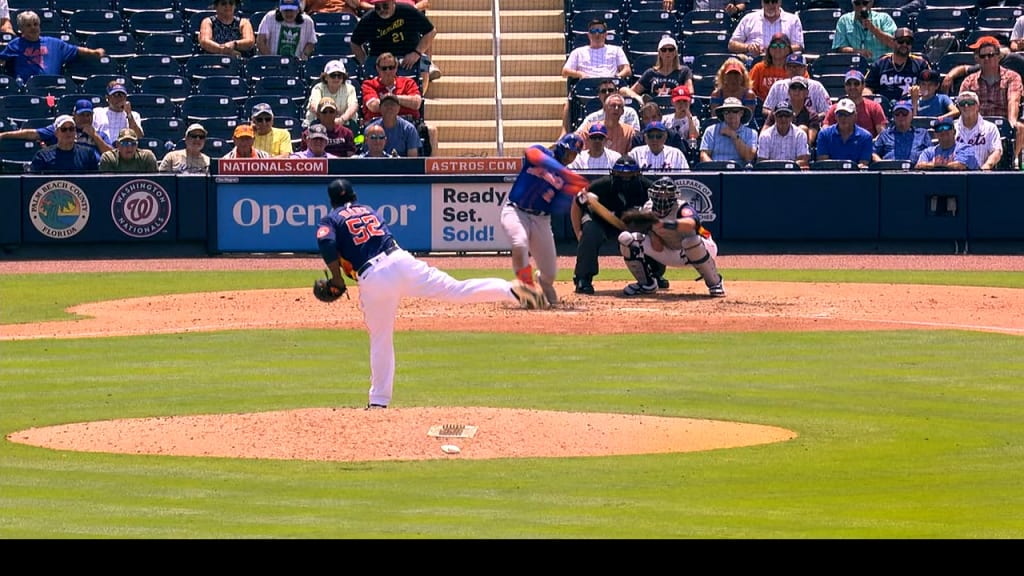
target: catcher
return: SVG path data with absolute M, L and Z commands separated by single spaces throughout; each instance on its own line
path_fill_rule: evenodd
M 654 182 L 641 174 L 639 165 L 632 157 L 625 155 L 617 159 L 608 175 L 597 179 L 577 195 L 570 212 L 571 222 L 578 242 L 574 275 L 575 293 L 594 295 L 592 280 L 599 272 L 599 253 L 606 240 L 617 236 L 625 227 L 620 218 L 625 210 L 640 208 L 648 199 L 648 189 Z M 655 271 L 659 287 L 668 289 L 668 282 L 663 277 L 664 266 Z
M 395 368 L 393 337 L 396 314 L 403 296 L 426 298 L 459 303 L 516 302 L 523 308 L 540 308 L 545 303 L 540 289 L 517 280 L 511 281 L 495 278 L 456 280 L 446 273 L 427 264 L 400 248 L 384 221 L 372 207 L 358 203 L 356 194 L 348 180 L 336 179 L 327 186 L 332 210 L 320 220 L 316 235 L 320 253 L 330 272 L 329 278 L 316 280 L 312 289 L 315 297 L 324 302 L 334 302 L 347 292 L 346 276 L 360 283 L 359 300 L 370 343 L 370 384 L 368 409 L 386 408 L 392 399 Z
M 628 268 L 638 282 L 627 285 L 623 293 L 628 296 L 654 293 L 659 286 L 649 264 L 652 260 L 660 265 L 678 267 L 690 265 L 700 274 L 712 297 L 725 297 L 722 275 L 718 272 L 715 260 L 718 252 L 717 246 L 710 234 L 702 225 L 698 214 L 687 201 L 680 198 L 674 181 L 667 177 L 662 177 L 654 183 L 648 191 L 649 199 L 640 210 L 629 210 L 621 216 L 626 230 L 619 234 L 620 251 Z

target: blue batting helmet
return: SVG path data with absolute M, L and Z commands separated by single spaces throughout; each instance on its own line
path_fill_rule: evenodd
M 566 153 L 571 152 L 578 153 L 583 150 L 584 146 L 583 140 L 577 133 L 567 133 L 556 142 L 554 152 L 556 158 L 560 161 L 564 158 Z

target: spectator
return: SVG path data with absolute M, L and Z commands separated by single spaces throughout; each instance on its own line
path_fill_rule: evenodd
M 133 112 L 128 97 L 128 92 L 122 83 L 117 80 L 111 80 L 107 85 L 107 107 L 94 108 L 92 122 L 97 132 L 103 134 L 109 142 L 115 142 L 124 128 L 131 128 L 137 138 L 145 135 L 141 127 L 141 117 L 138 112 Z
M 908 100 L 900 100 L 893 105 L 893 123 L 886 128 L 874 141 L 873 161 L 888 160 L 909 160 L 915 166 L 921 153 L 932 144 L 930 135 L 927 129 L 913 126 L 912 122 L 913 112 L 913 104 Z
M 621 83 L 632 77 L 633 73 L 627 57 L 621 46 L 606 44 L 608 27 L 602 18 L 594 18 L 588 24 L 588 45 L 579 47 L 571 51 L 562 69 L 562 76 L 572 82 L 585 78 L 618 78 Z M 563 108 L 562 131 L 563 135 L 572 130 L 569 114 L 572 95 L 570 94 Z
M 11 23 L 8 0 L 0 0 L 0 33 L 4 33 L 15 34 Z
M 254 147 L 268 153 L 272 157 L 288 157 L 293 151 L 290 134 L 287 130 L 273 126 L 275 116 L 272 107 L 267 103 L 258 103 L 253 108 L 251 119 L 255 132 Z
M 116 149 L 105 152 L 101 155 L 98 168 L 100 172 L 118 172 L 149 173 L 158 171 L 157 160 L 153 152 L 146 149 L 140 149 L 138 145 L 138 136 L 132 128 L 123 128 L 118 134 L 116 140 Z
M 222 158 L 269 158 L 272 156 L 268 152 L 254 148 L 255 132 L 252 124 L 245 123 L 237 125 L 233 133 L 233 139 L 234 147 L 225 154 Z
M 607 96 L 603 105 L 604 119 L 595 122 L 603 122 L 607 130 L 607 135 L 605 143 L 605 147 L 622 155 L 629 153 L 636 129 L 622 119 L 625 106 L 623 97 L 616 92 Z M 581 125 L 576 134 L 583 138 L 589 133 L 589 128 L 594 122 L 586 122 Z
M 347 127 L 336 122 L 335 119 L 338 114 L 338 109 L 334 99 L 330 97 L 324 97 L 319 103 L 317 115 L 318 122 L 313 124 L 319 126 L 327 137 L 326 150 L 334 157 L 350 157 L 356 153 L 355 139 L 352 131 Z M 302 132 L 302 140 L 299 151 L 307 149 L 309 129 L 308 128 Z
M 1024 88 L 1019 74 L 1003 66 L 1000 61 L 1001 44 L 994 36 L 983 36 L 969 46 L 974 52 L 975 60 L 981 67 L 978 71 L 968 75 L 960 85 L 960 92 L 970 91 L 978 95 L 978 114 L 983 117 L 998 117 L 1005 118 L 1009 125 L 1014 127 L 1016 134 L 1024 134 L 1024 124 L 1020 120 L 1020 101 Z M 1024 138 L 1016 138 L 1014 144 L 1014 154 L 1012 165 L 1015 169 L 1020 167 L 1021 150 L 1024 146 Z
M 894 36 L 895 47 L 893 51 L 878 58 L 869 64 L 864 79 L 865 88 L 864 95 L 880 94 L 888 98 L 892 103 L 910 97 L 910 89 L 922 71 L 930 68 L 929 64 L 923 57 L 910 53 L 915 34 L 908 28 L 900 28 L 895 31 Z
M 209 174 L 210 157 L 202 152 L 205 145 L 208 132 L 200 123 L 194 123 L 189 125 L 185 132 L 185 148 L 171 151 L 164 156 L 159 165 L 159 172 L 170 172 L 178 174 Z
M 916 84 L 910 88 L 911 100 L 914 107 L 913 115 L 940 118 L 958 118 L 959 110 L 948 95 L 938 91 L 942 81 L 942 75 L 937 71 L 930 69 L 924 69 L 919 75 Z
M 893 36 L 897 28 L 894 20 L 888 13 L 871 10 L 874 5 L 874 0 L 852 0 L 852 10 L 842 15 L 837 22 L 832 51 L 851 53 L 856 53 L 872 61 L 895 49 L 895 42 Z
M 747 125 L 751 118 L 752 112 L 738 98 L 728 97 L 715 111 L 719 122 L 709 126 L 704 132 L 700 147 L 700 162 L 733 160 L 742 165 L 753 162 L 757 156 L 757 133 Z
M 855 69 L 850 69 L 845 76 L 844 87 L 847 99 L 853 102 L 857 109 L 857 123 L 871 134 L 873 138 L 882 132 L 888 124 L 888 119 L 883 109 L 879 103 L 863 96 L 863 90 L 864 86 L 863 81 L 864 77 L 861 72 Z M 829 109 L 824 118 L 823 125 L 828 126 L 836 123 L 836 105 L 834 104 Z
M 652 122 L 661 122 L 663 116 L 660 106 L 656 103 L 652 101 L 641 106 L 640 114 L 642 127 L 645 127 Z M 665 144 L 685 151 L 685 142 L 682 138 L 679 133 L 673 130 L 669 130 L 666 139 Z M 634 135 L 631 145 L 631 149 L 646 144 L 645 136 L 642 132 Z
M 600 81 L 597 92 L 601 107 L 587 115 L 580 124 L 581 126 L 598 121 L 604 121 L 604 103 L 608 96 L 615 93 L 621 94 L 620 90 L 616 88 L 618 80 L 614 78 L 608 78 Z M 629 105 L 625 105 L 622 117 L 622 122 L 629 124 L 635 129 L 639 131 L 641 127 L 638 113 L 636 109 Z M 624 96 L 623 101 L 626 102 Z
M 377 124 L 381 126 L 387 136 L 388 148 L 391 154 L 403 157 L 418 157 L 421 141 L 418 132 L 413 124 L 399 116 L 400 104 L 398 97 L 391 94 L 384 94 L 379 101 L 379 107 L 380 117 L 372 121 L 371 124 Z
M 275 55 L 295 57 L 305 61 L 313 54 L 317 40 L 314 21 L 311 16 L 302 14 L 301 0 L 280 0 L 278 8 L 265 14 L 260 22 L 256 36 L 257 53 L 263 55 Z
M 860 168 L 868 168 L 872 158 L 873 144 L 871 133 L 857 123 L 857 108 L 854 102 L 848 98 L 843 98 L 836 103 L 835 112 L 836 123 L 825 127 L 820 131 L 817 140 L 817 160 L 844 160 L 856 162 Z
M 317 121 L 317 109 L 325 96 L 333 99 L 338 112 L 336 122 L 347 127 L 354 133 L 360 129 L 359 105 L 355 87 L 349 81 L 348 74 L 344 63 L 340 60 L 332 60 L 326 64 L 318 82 L 311 89 L 302 126 L 307 127 Z
M 750 112 L 752 117 L 757 101 L 757 96 L 751 87 L 751 81 L 747 69 L 738 58 L 729 58 L 720 66 L 715 78 L 715 87 L 710 95 L 710 113 L 715 114 L 717 108 L 726 98 L 737 98 Z
M 793 53 L 792 46 L 788 36 L 783 33 L 777 33 L 772 36 L 766 52 L 761 60 L 754 64 L 750 71 L 751 87 L 762 103 L 766 99 L 771 88 L 776 81 L 791 78 L 785 67 L 786 58 Z
M 656 120 L 646 125 L 643 132 L 645 144 L 631 149 L 627 155 L 633 158 L 644 172 L 653 171 L 674 171 L 689 170 L 689 164 L 683 152 L 680 148 L 666 144 L 668 129 L 660 120 Z
M 957 144 L 970 145 L 978 162 L 980 170 L 993 170 L 999 165 L 1002 158 L 1003 148 L 999 129 L 994 123 L 982 117 L 979 111 L 979 96 L 973 91 L 961 91 L 957 98 L 956 104 L 960 111 L 960 116 L 956 121 L 955 127 Z
M 821 120 L 828 109 L 827 107 L 819 111 L 815 109 L 814 99 L 808 96 L 808 90 L 812 80 L 799 76 L 795 76 L 786 83 L 789 100 L 781 101 L 788 105 L 793 115 L 792 125 L 806 134 L 808 146 L 814 146 L 821 127 Z M 775 125 L 774 109 L 766 118 L 762 132 Z
M 608 130 L 603 122 L 598 121 L 589 125 L 586 138 L 587 146 L 567 167 L 573 170 L 580 172 L 609 170 L 622 155 L 605 147 Z
M 378 75 L 364 80 L 361 85 L 363 105 L 363 118 L 364 126 L 374 119 L 379 117 L 379 102 L 382 95 L 389 94 L 396 96 L 400 104 L 399 116 L 415 125 L 423 145 L 421 152 L 424 157 L 432 155 L 437 149 L 438 143 L 437 128 L 425 122 L 421 112 L 423 101 L 419 87 L 415 80 L 397 73 L 398 60 L 391 52 L 385 52 L 376 57 L 376 68 Z
M 804 96 L 808 101 L 806 107 L 814 113 L 820 114 L 816 121 L 820 123 L 832 102 L 828 91 L 819 81 L 809 77 L 806 59 L 802 53 L 793 53 L 786 57 L 785 69 L 790 78 L 784 80 L 780 80 L 773 84 L 763 104 L 762 111 L 767 124 L 770 118 L 773 108 L 783 101 L 789 101 L 793 106 L 798 119 L 799 113 L 790 91 L 791 80 L 797 77 L 805 78 L 807 91 Z
M 241 0 L 214 0 L 213 5 L 216 13 L 201 20 L 198 40 L 199 46 L 207 53 L 232 56 L 237 58 L 250 56 L 256 44 L 256 38 L 249 18 L 237 16 L 236 11 L 240 6 Z
M 751 58 L 755 58 L 764 54 L 766 48 L 769 44 L 768 40 L 778 33 L 785 34 L 790 41 L 792 52 L 801 52 L 803 48 L 803 30 L 801 21 L 796 14 L 790 13 L 782 9 L 780 0 L 762 0 L 762 8 L 758 10 L 753 10 L 742 17 L 733 31 L 728 43 L 728 50 L 733 53 L 746 55 Z
M 786 160 L 794 162 L 804 169 L 809 168 L 810 156 L 807 133 L 793 126 L 794 112 L 789 102 L 783 102 L 774 111 L 775 123 L 761 132 L 758 138 L 757 156 L 759 161 L 764 160 Z
M 291 158 L 338 158 L 340 157 L 327 151 L 328 143 L 331 139 L 325 126 L 320 124 L 312 124 L 304 133 L 306 146 L 303 150 L 290 154 Z M 346 130 L 347 128 L 337 126 Z
M 437 30 L 424 13 L 406 4 L 397 5 L 395 0 L 373 0 L 373 11 L 367 13 L 361 17 L 351 37 L 351 44 L 353 55 L 364 68 L 366 77 L 376 75 L 375 66 L 378 56 L 386 52 L 401 57 L 398 63 L 401 69 L 419 79 L 422 93 L 426 94 L 429 90 L 431 61 L 429 55 Z
M 1024 15 L 1020 15 L 1016 20 L 1012 28 L 1010 35 L 1010 42 L 1009 47 L 1012 52 L 1017 52 L 1024 51 Z
M 67 115 L 61 115 L 55 120 L 54 125 L 57 131 L 57 143 L 37 151 L 30 164 L 29 171 L 34 173 L 57 172 L 64 173 L 97 171 L 99 166 L 99 155 L 94 148 L 76 142 L 76 123 L 74 117 Z
M 376 124 L 370 124 L 364 131 L 364 141 L 365 151 L 354 156 L 357 158 L 388 158 L 395 157 L 395 155 L 386 151 L 387 143 L 387 136 L 382 125 Z
M 675 133 L 681 141 L 686 143 L 685 151 L 690 159 L 697 153 L 696 144 L 700 136 L 700 127 L 699 120 L 691 112 L 692 91 L 687 86 L 683 85 L 673 89 L 671 99 L 674 113 L 662 115 L 661 121 L 671 132 Z
M 9 42 L 0 53 L 0 60 L 3 60 L 8 74 L 15 76 L 18 82 L 23 85 L 30 78 L 39 74 L 61 75 L 64 65 L 80 57 L 100 58 L 106 54 L 103 48 L 92 49 L 72 44 L 58 38 L 41 35 L 41 21 L 37 13 L 31 10 L 18 13 L 17 20 L 20 35 Z
M 969 65 L 963 64 L 955 66 L 946 73 L 940 88 L 940 92 L 952 95 L 962 90 L 959 83 L 968 75 L 979 71 L 982 68 L 975 58 L 976 63 Z M 1001 66 L 1017 73 L 1024 81 L 1024 53 L 1011 52 L 1007 47 L 1000 48 L 1000 64 Z
M 103 133 L 96 130 L 93 125 L 93 106 L 91 101 L 87 99 L 81 99 L 76 101 L 73 118 L 76 124 L 76 143 L 95 149 L 98 158 L 103 153 L 112 149 L 111 142 Z M 29 128 L 0 133 L 0 139 L 12 139 L 36 141 L 45 146 L 52 146 L 59 142 L 57 123 L 36 129 Z
M 693 89 L 692 72 L 689 67 L 681 63 L 677 43 L 671 36 L 666 35 L 659 40 L 657 60 L 653 66 L 644 71 L 639 79 L 631 87 L 625 86 L 620 89 L 620 93 L 639 102 L 648 102 L 654 97 L 668 97 L 674 88 L 681 85 L 686 85 L 692 94 Z
M 935 145 L 931 145 L 922 152 L 915 166 L 916 170 L 933 170 L 938 169 L 962 171 L 967 170 L 979 170 L 979 164 L 970 145 L 957 143 L 955 120 L 950 117 L 934 120 L 931 125 L 938 141 Z
M 729 0 L 692 0 L 693 10 L 722 10 L 734 20 L 738 20 L 742 17 L 748 6 L 747 2 L 742 1 L 736 2 Z M 675 0 L 663 0 L 663 10 L 670 11 L 675 7 Z

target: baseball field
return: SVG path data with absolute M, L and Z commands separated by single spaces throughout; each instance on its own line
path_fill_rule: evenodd
M 1024 256 L 729 256 L 719 258 L 728 296 L 710 300 L 690 269 L 669 270 L 670 289 L 637 299 L 620 296 L 628 275 L 617 258 L 603 259 L 594 297 L 571 294 L 572 258 L 560 258 L 560 307 L 531 312 L 500 304 L 462 306 L 411 299 L 398 311 L 396 399 L 388 411 L 364 411 L 368 378 L 367 340 L 356 295 L 327 306 L 314 300 L 310 288 L 323 266 L 315 257 L 96 261 L 0 261 L 0 538 L 107 539 L 1020 539 L 1024 530 Z M 511 275 L 507 258 L 430 257 L 430 262 L 460 278 Z

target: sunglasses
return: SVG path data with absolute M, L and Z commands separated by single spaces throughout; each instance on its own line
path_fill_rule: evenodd
M 339 72 L 333 72 L 335 73 L 330 73 L 328 76 L 331 78 L 339 78 L 343 77 L 343 74 Z
M 202 134 L 190 134 L 186 136 L 190 139 L 197 140 L 202 140 L 206 138 L 206 136 Z
M 789 118 L 793 117 L 793 114 L 788 112 L 775 112 L 774 115 L 777 118 Z
M 120 146 L 125 147 L 132 147 L 137 146 L 137 142 L 133 140 L 128 140 L 126 141 L 122 141 L 118 143 Z
M 274 118 L 270 117 L 263 116 L 254 119 L 255 124 L 256 123 L 263 123 L 272 122 Z
M 606 139 L 606 136 L 598 134 L 594 135 L 590 135 L 588 138 L 592 140 L 602 141 Z
M 989 59 L 997 56 L 999 54 L 997 53 L 987 53 L 983 54 L 978 54 L 978 57 L 982 59 Z
M 913 43 L 913 39 L 911 38 L 902 38 L 895 41 L 899 44 L 906 45 L 912 45 Z
M 768 48 L 786 48 L 790 47 L 787 44 L 783 43 L 771 43 Z
M 72 126 L 73 127 L 63 127 L 59 128 L 60 133 L 61 132 L 72 132 L 76 131 L 76 127 Z
M 663 132 L 656 131 L 652 131 L 645 134 L 646 137 L 652 139 L 662 139 L 667 135 Z
M 949 132 L 953 130 L 953 126 L 943 125 L 935 128 L 934 129 L 935 133 Z
M 963 102 L 959 102 L 958 101 L 957 106 L 962 107 L 971 107 L 977 105 L 977 102 L 971 101 L 965 101 Z
M 670 46 L 664 46 L 666 47 L 659 48 L 659 52 L 675 52 L 677 48 Z
M 397 65 L 391 65 L 389 66 L 380 66 L 379 69 L 383 71 L 388 71 L 397 69 Z
M 893 112 L 894 117 L 895 116 L 908 116 L 910 115 L 910 111 L 900 109 Z
M 598 28 L 592 28 L 587 31 L 591 34 L 603 34 L 607 32 L 607 30 L 606 29 Z
M 855 114 L 849 112 L 843 111 L 836 111 L 835 115 L 838 117 L 846 118 L 847 117 L 851 117 Z
M 382 140 L 386 139 L 386 135 L 371 135 L 366 137 L 369 139 L 372 140 Z
M 618 91 L 614 88 L 603 88 L 599 90 L 599 93 L 604 94 L 609 94 L 617 92 Z

